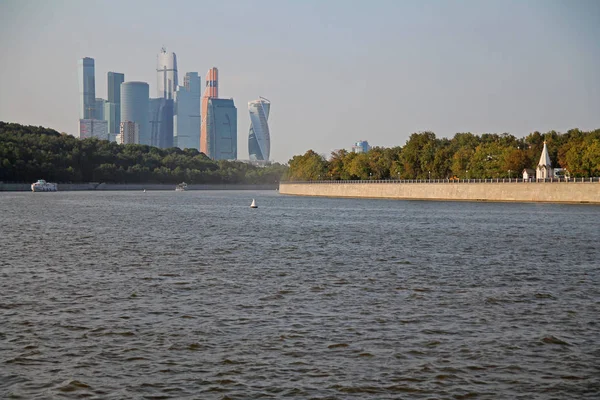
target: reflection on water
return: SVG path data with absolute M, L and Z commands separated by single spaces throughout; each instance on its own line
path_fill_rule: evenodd
M 261 398 L 377 399 L 481 398 L 597 398 L 600 394 L 600 268 L 600 206 L 418 202 L 284 197 L 272 192 L 172 192 L 0 193 L 0 394 L 10 398 L 187 398 L 242 399 Z M 251 198 L 256 198 L 259 209 L 249 209 Z

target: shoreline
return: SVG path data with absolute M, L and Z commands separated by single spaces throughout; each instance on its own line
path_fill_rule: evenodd
M 145 190 L 150 191 L 175 191 L 176 184 L 113 184 L 101 183 L 61 184 L 57 184 L 58 192 L 67 191 L 141 191 Z M 188 184 L 186 191 L 203 190 L 276 190 L 279 184 L 275 183 L 273 184 Z M 31 184 L 25 183 L 0 183 L 0 192 L 31 192 Z

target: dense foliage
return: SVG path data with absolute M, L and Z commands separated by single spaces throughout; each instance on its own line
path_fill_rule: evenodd
M 277 163 L 264 167 L 259 167 L 245 163 L 232 161 L 213 161 L 203 154 L 194 149 L 182 150 L 178 148 L 161 149 L 144 145 L 120 145 L 116 143 L 92 138 L 81 140 L 66 134 L 61 134 L 51 129 L 4 122 L 0 121 L 0 181 L 9 182 L 33 182 L 39 179 L 55 182 L 159 183 L 241 183 L 254 184 L 277 183 L 288 167 Z
M 295 181 L 314 180 L 383 179 L 430 179 L 465 178 L 478 179 L 519 177 L 525 168 L 535 169 L 540 158 L 544 140 L 546 140 L 553 167 L 567 168 L 571 177 L 588 177 L 600 175 L 600 129 L 588 132 L 573 129 L 563 134 L 551 131 L 543 135 L 536 131 L 524 138 L 519 139 L 509 134 L 485 134 L 478 136 L 471 133 L 458 133 L 451 139 L 444 138 L 438 139 L 433 132 L 412 133 L 404 147 L 384 148 L 376 147 L 365 153 L 353 153 L 342 150 L 334 151 L 328 160 L 311 150 L 302 155 L 294 156 L 289 162 L 289 179 Z

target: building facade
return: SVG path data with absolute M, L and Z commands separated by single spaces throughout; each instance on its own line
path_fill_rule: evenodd
M 355 142 L 355 143 L 352 147 L 352 152 L 357 153 L 364 153 L 368 152 L 371 148 L 371 147 L 367 141 L 361 141 L 363 140 Z
M 120 103 L 104 102 L 104 119 L 107 120 L 109 133 L 114 134 L 118 134 L 120 127 Z
M 207 155 L 209 157 L 214 158 L 210 153 L 211 143 L 207 128 L 207 122 L 209 102 L 210 98 L 218 98 L 218 69 L 214 67 L 207 72 L 205 83 L 205 91 L 202 99 L 201 112 L 202 119 L 201 126 L 200 151 Z
M 124 74 L 115 72 L 107 72 L 107 88 L 108 96 L 107 94 L 108 102 L 113 103 L 120 103 L 120 86 L 124 81 Z
M 79 119 L 94 119 L 96 114 L 95 111 L 95 63 L 93 58 L 86 57 L 79 60 L 78 65 L 79 102 Z
M 138 82 L 132 81 L 121 84 L 121 91 L 120 104 L 121 102 L 120 113 L 121 121 L 126 121 L 138 123 L 139 134 L 138 135 L 140 144 L 151 145 L 151 132 L 149 126 L 149 85 L 145 82 Z
M 119 134 L 120 130 L 120 99 L 121 85 L 124 81 L 124 74 L 113 72 L 107 72 L 107 85 L 108 99 L 104 104 L 104 119 L 108 121 L 109 133 L 115 135 Z
M 163 98 L 157 98 L 155 99 L 150 99 L 149 106 L 150 107 L 149 118 L 151 141 L 151 145 L 156 147 L 165 148 L 173 147 L 173 124 L 174 120 L 173 115 L 175 101 Z
M 201 117 L 200 114 L 200 79 L 197 72 L 187 72 L 184 78 L 184 85 L 178 87 L 175 94 L 174 129 L 174 134 L 173 145 L 182 149 L 191 148 L 199 150 L 200 146 Z
M 90 138 L 94 137 L 103 140 L 109 140 L 108 130 L 108 126 L 107 121 L 103 120 L 89 119 L 80 119 L 79 124 L 79 138 L 82 139 Z
M 207 98 L 207 114 L 203 121 L 206 121 L 206 134 L 208 138 L 208 146 L 206 155 L 215 160 L 233 160 L 237 159 L 237 110 L 232 99 Z
M 120 132 L 117 138 L 117 143 L 122 144 L 139 144 L 139 126 L 136 122 L 130 121 L 123 121 L 120 125 Z
M 163 47 L 157 57 L 157 97 L 161 97 L 167 99 L 174 99 L 174 94 L 178 85 L 178 78 L 176 54 L 172 52 L 167 52 L 165 48 Z
M 106 101 L 104 99 L 100 98 L 96 98 L 95 101 L 95 119 L 100 120 L 106 120 L 105 115 L 105 105 Z
M 249 102 L 248 107 L 251 123 L 249 131 L 248 147 L 249 153 L 249 159 L 252 161 L 268 161 L 270 156 L 270 132 L 268 124 L 268 120 L 270 109 L 270 101 L 261 97 L 259 99 Z

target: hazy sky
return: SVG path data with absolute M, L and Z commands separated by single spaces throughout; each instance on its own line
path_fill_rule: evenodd
M 46 126 L 73 134 L 78 132 L 78 103 L 77 60 L 85 56 L 96 58 L 96 96 L 106 98 L 106 72 L 125 72 L 125 79 L 149 82 L 151 97 L 156 97 L 156 57 L 162 45 L 177 54 L 180 82 L 187 71 L 198 71 L 202 77 L 202 91 L 206 70 L 215 65 L 220 71 L 220 97 L 233 98 L 238 109 L 238 158 L 247 159 L 248 114 L 247 102 L 263 95 L 272 101 L 270 120 L 272 159 L 283 162 L 310 149 L 328 155 L 333 149 L 348 148 L 360 138 L 380 146 L 404 145 L 411 132 L 431 130 L 439 136 L 451 137 L 457 132 L 508 132 L 521 137 L 535 130 L 600 129 L 600 0 L 479 0 L 467 1 L 389 0 L 351 1 L 267 0 L 255 1 L 143 0 L 0 0 L 0 120 Z

